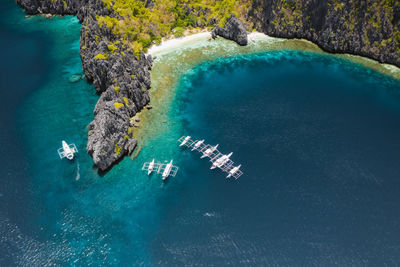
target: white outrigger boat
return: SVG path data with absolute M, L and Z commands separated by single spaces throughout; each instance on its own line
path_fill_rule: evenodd
M 62 147 L 57 150 L 58 153 L 60 157 L 60 159 L 63 159 L 65 157 L 70 160 L 71 160 L 74 158 L 74 154 L 77 153 L 78 153 L 78 151 L 75 144 L 67 144 L 66 141 L 62 140 Z
M 203 154 L 200 158 L 202 158 L 209 157 L 218 147 L 218 143 L 217 145 L 213 147 L 207 148 Z
M 183 146 L 184 145 L 189 141 L 191 137 L 189 136 L 187 136 L 181 143 L 179 146 Z
M 173 164 L 172 166 L 173 160 L 171 160 L 170 163 L 166 164 L 164 170 L 162 174 L 162 180 L 164 180 L 169 176 L 173 166 Z
M 212 167 L 211 165 L 210 169 L 215 169 L 216 167 L 221 168 L 228 160 L 229 162 L 229 159 L 233 153 L 232 151 L 231 153 L 227 155 L 223 155 L 213 162 Z
M 154 158 L 150 163 L 148 167 L 148 175 L 150 175 L 153 170 L 154 166 Z
M 228 176 L 225 178 L 229 178 L 234 175 L 238 172 L 240 167 L 241 167 L 241 165 L 237 165 L 239 166 L 232 168 L 229 172 Z
M 192 150 L 193 151 L 199 148 L 201 144 L 202 145 L 204 142 L 204 140 L 199 140 L 201 141 L 197 141 L 193 147 Z
M 173 165 L 173 160 L 172 160 L 168 163 L 161 164 L 160 162 L 156 163 L 155 162 L 154 158 L 151 162 L 147 162 L 143 164 L 142 170 L 147 171 L 148 175 L 149 175 L 153 172 L 161 173 L 162 175 L 162 180 L 166 180 L 169 176 L 175 177 L 177 173 L 179 168 L 178 167 Z

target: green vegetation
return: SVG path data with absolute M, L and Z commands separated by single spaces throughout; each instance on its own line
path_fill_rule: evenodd
M 303 0 L 281 0 L 275 8 L 277 12 L 275 18 L 272 22 L 276 28 L 283 30 L 289 27 L 295 27 L 300 28 L 303 24 Z
M 115 52 L 115 50 L 119 49 L 113 44 L 109 44 L 107 47 L 110 52 L 114 54 Z
M 115 151 L 114 149 L 115 154 L 120 155 L 122 151 L 122 148 L 117 144 L 115 144 Z
M 118 86 L 113 86 L 114 90 L 115 90 L 117 95 L 118 95 L 120 91 L 120 87 Z
M 114 105 L 115 108 L 118 109 L 124 106 L 124 104 L 123 103 L 115 102 Z
M 396 43 L 400 44 L 400 31 L 398 31 L 394 33 L 393 38 L 396 42 Z
M 142 1 L 132 0 L 103 0 L 104 5 L 115 13 L 110 16 L 96 16 L 99 26 L 106 27 L 111 30 L 114 35 L 124 40 L 128 40 L 128 44 L 137 56 L 141 50 L 146 51 L 149 46 L 153 43 L 160 43 L 162 37 L 169 35 L 173 33 L 177 36 L 182 36 L 186 28 L 195 27 L 206 27 L 213 26 L 214 21 L 223 25 L 232 12 L 243 19 L 251 4 L 252 0 L 222 0 L 218 1 L 208 0 L 194 0 L 190 1 L 182 0 L 154 0 L 154 6 L 150 9 L 145 7 Z M 114 53 L 114 47 L 109 47 L 110 52 Z
M 343 0 L 330 0 L 320 2 L 326 4 L 327 17 L 341 17 L 345 18 L 343 24 L 337 25 L 332 25 L 329 42 L 338 42 L 342 47 L 346 45 L 346 39 L 352 39 L 352 36 L 360 37 L 362 44 L 362 50 L 366 51 L 371 49 L 375 51 L 374 53 L 390 53 L 392 52 L 399 53 L 400 49 L 400 26 L 398 22 L 394 24 L 395 12 L 400 2 L 395 0 L 373 0 L 369 1 Z M 309 1 L 297 0 L 277 0 L 272 3 L 270 8 L 273 12 L 273 18 L 271 22 L 278 32 L 313 32 L 320 35 L 320 31 L 327 28 L 321 27 L 316 31 L 312 26 L 327 26 L 312 21 L 312 16 L 316 15 L 312 9 L 318 4 L 310 4 Z M 257 10 L 260 6 L 254 8 Z M 267 4 L 264 4 L 265 9 Z
M 345 3 L 336 3 L 334 9 L 336 10 L 334 11 L 341 10 L 343 8 L 344 4 Z
M 128 128 L 128 135 L 131 135 L 132 136 L 134 129 L 133 125 L 132 127 Z
M 105 53 L 101 54 L 97 54 L 94 58 L 95 59 L 108 59 L 109 58 L 109 54 Z
M 181 27 L 176 27 L 173 31 L 175 36 L 178 37 L 180 37 L 184 35 L 185 29 Z
M 125 97 L 123 97 L 123 101 L 124 101 L 126 107 L 129 107 L 129 103 L 127 98 Z

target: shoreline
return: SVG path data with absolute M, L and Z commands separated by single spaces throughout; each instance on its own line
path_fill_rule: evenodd
M 249 45 L 253 44 L 258 41 L 267 42 L 281 42 L 288 43 L 284 49 L 290 49 L 309 52 L 315 52 L 345 59 L 365 66 L 379 72 L 400 80 L 400 68 L 392 64 L 385 63 L 381 63 L 376 60 L 370 58 L 348 53 L 332 53 L 324 51 L 316 44 L 306 39 L 290 39 L 274 37 L 264 34 L 264 33 L 255 31 L 248 34 Z M 166 54 L 178 49 L 184 49 L 186 45 L 196 45 L 195 41 L 203 41 L 206 39 L 213 42 L 210 31 L 202 31 L 197 33 L 191 34 L 181 37 L 163 40 L 160 45 L 154 45 L 149 48 L 147 54 L 151 55 L 152 57 Z M 266 52 L 272 50 L 267 47 L 265 51 L 256 51 L 259 52 Z
M 153 67 L 150 73 L 151 77 L 152 87 L 149 91 L 151 100 L 150 104 L 153 108 L 150 110 L 143 110 L 136 115 L 140 118 L 140 127 L 136 129 L 135 134 L 138 141 L 137 153 L 133 152 L 130 158 L 133 159 L 139 154 L 141 149 L 147 145 L 149 141 L 155 138 L 168 128 L 169 123 L 176 123 L 169 121 L 169 114 L 172 108 L 171 104 L 177 92 L 177 85 L 181 77 L 197 65 L 203 62 L 214 60 L 221 57 L 231 57 L 237 55 L 253 54 L 271 51 L 288 50 L 293 50 L 316 53 L 323 55 L 327 55 L 347 60 L 371 69 L 394 78 L 400 80 L 400 68 L 387 64 L 383 64 L 371 59 L 349 54 L 333 54 L 325 52 L 316 45 L 307 40 L 301 39 L 287 39 L 272 37 L 259 32 L 253 32 L 248 35 L 249 43 L 247 46 L 240 46 L 232 41 L 224 39 L 220 37 L 215 40 L 211 39 L 211 35 L 208 31 L 193 34 L 183 37 L 165 40 L 159 45 L 151 47 L 147 54 L 154 58 Z
M 155 54 L 162 53 L 168 53 L 168 51 L 177 49 L 178 48 L 183 45 L 196 40 L 209 37 L 210 39 L 211 37 L 211 32 L 209 31 L 204 31 L 202 32 L 196 33 L 188 35 L 181 37 L 163 40 L 162 40 L 161 44 L 157 45 L 154 45 L 149 48 L 147 54 L 154 56 Z

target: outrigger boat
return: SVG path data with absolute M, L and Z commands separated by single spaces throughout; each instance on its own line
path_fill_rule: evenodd
M 148 175 L 150 175 L 153 170 L 154 166 L 154 158 L 150 163 L 148 167 Z
M 74 154 L 77 153 L 78 153 L 78 151 L 75 144 L 67 144 L 66 141 L 62 140 L 62 147 L 57 150 L 58 153 L 60 157 L 60 159 L 63 159 L 65 156 L 68 160 L 72 160 L 74 158 Z
M 192 149 L 192 151 L 198 149 L 201 145 L 202 144 L 204 143 L 204 140 L 199 140 L 201 141 L 197 141 L 194 145 Z
M 200 147 L 200 145 L 204 143 L 204 140 L 199 140 L 201 141 L 197 141 L 193 147 L 192 150 L 193 151 Z
M 173 164 L 172 166 L 173 160 L 171 160 L 170 163 L 169 163 L 166 165 L 164 170 L 162 174 L 162 180 L 165 180 L 169 175 L 171 171 Z
M 218 143 L 216 146 L 208 148 L 209 149 L 206 149 L 202 156 L 199 158 L 203 158 L 208 157 L 218 148 Z
M 175 177 L 177 173 L 179 168 L 178 167 L 173 165 L 173 160 L 172 160 L 168 163 L 161 164 L 160 162 L 156 163 L 155 162 L 154 158 L 151 162 L 146 162 L 141 169 L 146 171 L 149 176 L 153 171 L 162 174 L 162 180 L 166 180 L 169 176 Z
M 232 168 L 229 172 L 228 176 L 225 178 L 230 178 L 231 176 L 236 174 L 239 170 L 239 169 L 241 166 L 242 165 L 238 165 L 237 167 Z
M 210 169 L 215 169 L 216 167 L 220 168 L 228 161 L 230 157 L 233 153 L 232 151 L 231 153 L 227 155 L 223 155 L 215 161 L 213 163 Z
M 179 146 L 183 146 L 184 145 L 189 141 L 191 137 L 189 136 L 187 136 L 181 143 Z

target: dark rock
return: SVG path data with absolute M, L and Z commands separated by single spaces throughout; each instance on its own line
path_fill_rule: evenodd
M 127 152 L 128 150 L 128 155 L 130 155 L 136 147 L 137 145 L 137 139 L 131 139 L 127 142 L 126 147 Z
M 303 38 L 312 41 L 325 51 L 333 53 L 348 53 L 368 57 L 383 63 L 388 63 L 400 66 L 400 39 L 393 38 L 400 31 L 400 5 L 395 1 L 378 2 L 373 5 L 367 1 L 360 1 L 352 0 L 335 2 L 308 0 L 301 1 L 301 6 L 292 1 L 270 0 L 253 0 L 252 7 L 249 11 L 249 17 L 253 22 L 257 30 L 274 37 L 291 38 Z
M 218 26 L 213 29 L 211 33 L 212 34 L 212 38 L 214 39 L 218 36 L 224 37 L 224 38 L 235 41 L 237 43 L 242 46 L 244 46 L 248 44 L 247 34 L 246 30 L 241 21 L 236 18 L 234 14 L 231 14 L 231 15 L 228 19 L 224 27 L 225 28 L 218 27 Z
M 56 0 L 52 1 L 50 0 L 46 1 L 38 0 L 16 0 L 17 4 L 24 8 L 25 12 L 29 15 L 41 14 L 64 15 L 76 15 L 79 9 L 86 1 L 76 0 Z

